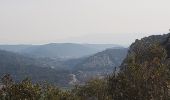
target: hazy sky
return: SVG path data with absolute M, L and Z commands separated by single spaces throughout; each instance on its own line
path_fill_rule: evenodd
M 90 43 L 110 43 L 126 45 L 129 44 L 135 40 L 135 38 L 140 38 L 152 34 L 167 33 L 170 27 L 170 0 L 0 0 L 0 43 L 11 44 L 16 44 L 20 43 L 25 44 L 33 43 L 40 44 L 38 43 L 61 42 L 67 42 Z

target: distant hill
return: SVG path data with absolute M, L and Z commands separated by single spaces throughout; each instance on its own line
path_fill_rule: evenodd
M 14 79 L 19 81 L 20 80 L 26 77 L 31 77 L 34 82 L 47 81 L 54 84 L 58 84 L 60 86 L 65 86 L 74 85 L 74 82 L 77 82 L 82 83 L 93 77 L 102 77 L 109 73 L 111 73 L 114 67 L 119 66 L 123 59 L 125 58 L 127 50 L 126 48 L 110 48 L 112 49 L 107 49 L 101 52 L 92 55 L 79 58 L 77 58 L 65 60 L 58 58 L 59 59 L 48 58 L 31 57 L 26 55 L 22 55 L 20 54 L 7 51 L 0 50 L 0 75 L 3 75 L 7 73 L 11 74 L 14 78 Z M 52 44 L 50 44 L 50 47 L 52 47 Z
M 121 48 L 121 46 L 112 44 L 83 44 L 67 43 L 50 43 L 52 44 L 40 45 L 0 45 L 0 49 L 9 51 L 14 52 L 31 56 L 40 57 L 59 58 L 78 58 L 91 55 L 104 50 L 110 48 Z
M 36 45 L 0 45 L 0 49 L 3 50 L 12 52 L 19 53 L 31 47 L 34 47 Z
M 99 77 L 101 78 L 111 73 L 112 73 L 114 68 L 120 66 L 120 65 L 126 56 L 128 49 L 126 48 L 116 48 L 118 49 L 111 48 L 113 49 L 108 49 L 103 51 L 90 56 L 85 58 L 79 59 L 75 59 L 66 61 L 65 64 L 66 64 L 72 68 L 72 72 L 71 76 L 73 76 L 73 79 L 78 81 L 81 82 L 85 82 L 90 79 L 95 77 Z
M 59 83 L 63 84 L 67 82 L 64 82 L 60 81 L 60 79 L 65 80 L 63 79 L 68 77 L 64 74 L 69 72 L 62 70 L 58 70 L 58 71 L 43 65 L 43 64 L 38 62 L 38 60 L 32 58 L 26 57 L 23 56 L 18 54 L 5 51 L 0 50 L 0 76 L 2 76 L 6 74 L 11 74 L 15 80 L 19 81 L 20 80 L 25 78 L 28 77 L 33 78 L 31 79 L 35 82 L 49 81 L 48 82 L 57 84 Z M 45 67 L 42 67 L 43 66 Z
M 113 68 L 120 65 L 126 56 L 128 50 L 127 48 L 123 48 L 119 49 L 120 48 L 114 49 L 115 48 L 111 49 L 108 49 L 101 52 L 95 54 L 89 57 L 88 57 L 82 61 L 82 62 L 75 66 L 78 68 L 83 70 L 87 69 L 85 70 L 90 70 L 94 69 L 94 70 L 98 69 Z

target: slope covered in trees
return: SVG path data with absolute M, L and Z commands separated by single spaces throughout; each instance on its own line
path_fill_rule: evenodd
M 111 94 L 113 99 L 116 100 L 169 100 L 170 98 L 169 92 L 170 94 L 169 88 L 170 82 L 169 78 L 170 73 L 169 56 L 169 39 L 170 34 L 165 34 L 167 35 L 163 35 L 153 36 L 147 37 L 140 40 L 136 40 L 136 42 L 132 44 L 129 50 L 128 56 L 127 57 L 122 64 L 120 72 L 117 74 L 112 75 L 109 79 L 108 84 L 109 82 L 109 91 Z
M 44 64 L 38 61 L 37 60 L 37 59 L 26 57 L 18 54 L 5 51 L 0 50 L 0 76 L 4 75 L 5 74 L 11 74 L 16 81 L 22 80 L 23 79 L 27 77 L 31 78 L 34 82 L 49 81 L 51 83 L 59 83 L 64 84 L 64 82 L 61 82 L 58 80 L 67 78 L 65 74 L 68 73 L 67 71 L 63 70 L 54 70 L 46 66 L 49 66 Z
M 27 77 L 31 78 L 33 82 L 46 81 L 50 83 L 56 84 L 60 86 L 65 87 L 72 86 L 73 84 L 69 84 L 74 81 L 74 84 L 80 83 L 83 83 L 88 80 L 94 77 L 102 77 L 111 72 L 114 67 L 120 64 L 120 63 L 125 56 L 127 50 L 122 48 L 124 50 L 118 49 L 111 49 L 98 53 L 93 56 L 76 59 L 64 60 L 57 59 L 43 58 L 34 58 L 19 54 L 6 51 L 0 50 L 0 75 L 9 74 L 17 81 L 21 80 Z M 88 64 L 92 64 L 92 68 L 93 69 L 89 68 Z M 117 63 L 117 60 L 119 60 L 119 63 Z M 107 66 L 104 65 L 107 64 Z M 107 58 L 109 59 L 104 59 Z M 97 62 L 96 64 L 94 63 Z M 112 63 L 107 63 L 110 62 Z
M 170 34 L 165 34 L 167 35 L 152 36 L 144 38 L 140 40 L 136 40 L 136 42 L 132 44 L 130 48 L 127 56 L 124 61 L 120 67 L 119 71 L 115 71 L 109 76 L 104 79 L 95 79 L 88 82 L 84 85 L 77 85 L 73 89 L 64 91 L 50 85 L 32 84 L 30 80 L 25 80 L 19 83 L 14 83 L 8 75 L 3 77 L 2 80 L 3 85 L 1 85 L 2 88 L 0 93 L 1 93 L 0 97 L 9 100 L 14 99 L 28 100 L 32 99 L 33 100 L 170 100 L 170 88 L 169 90 L 170 83 L 170 75 L 169 44 Z

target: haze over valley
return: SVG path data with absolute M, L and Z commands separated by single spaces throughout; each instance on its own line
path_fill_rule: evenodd
M 16 80 L 20 80 L 25 78 L 23 77 L 31 77 L 35 82 L 37 81 L 41 81 L 45 80 L 51 82 L 52 84 L 56 84 L 64 86 L 69 86 L 74 85 L 80 83 L 82 84 L 88 80 L 95 77 L 103 77 L 108 74 L 112 72 L 113 68 L 120 65 L 124 58 L 126 57 L 127 49 L 121 46 L 112 44 L 85 44 L 63 43 L 51 43 L 53 44 L 39 45 L 1 45 L 0 48 L 1 50 L 0 55 L 1 59 L 4 59 L 4 61 L 1 61 L 1 75 L 8 73 L 9 73 L 14 76 Z M 35 73 L 39 73 L 38 75 Z

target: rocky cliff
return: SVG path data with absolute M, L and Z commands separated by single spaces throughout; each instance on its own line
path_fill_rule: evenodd
M 170 65 L 170 58 L 169 60 L 170 56 L 170 33 L 162 35 L 154 35 L 147 37 L 145 37 L 140 40 L 137 39 L 130 47 L 128 51 L 127 57 L 125 59 L 120 67 L 121 69 L 125 68 L 125 67 L 127 64 L 129 60 L 130 57 L 131 59 L 133 55 L 134 59 L 139 59 L 141 60 L 136 63 L 144 63 L 145 61 L 149 61 L 149 59 L 153 59 L 154 57 L 158 57 L 164 55 L 166 56 L 165 62 L 169 63 Z M 162 50 L 163 51 L 157 50 L 159 49 L 155 46 L 159 46 L 164 49 L 164 51 Z M 160 54 L 162 53 L 164 52 L 164 54 Z M 155 51 L 153 50 L 158 49 Z

